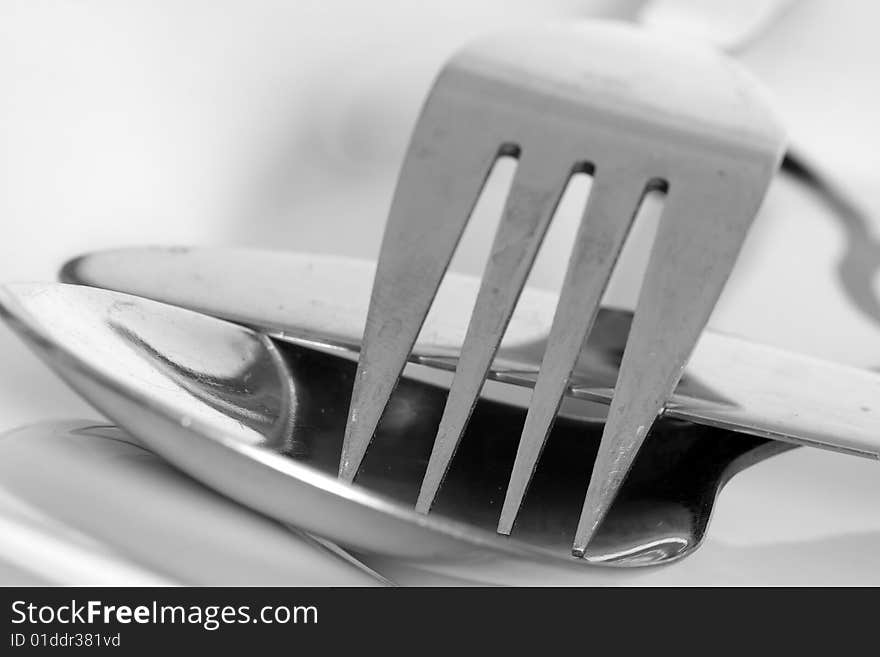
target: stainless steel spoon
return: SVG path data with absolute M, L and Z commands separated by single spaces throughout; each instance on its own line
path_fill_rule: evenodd
M 167 460 L 209 486 L 269 516 L 326 537 L 352 549 L 410 559 L 472 559 L 488 554 L 585 563 L 570 556 L 569 547 L 577 519 L 579 490 L 601 436 L 601 421 L 561 419 L 557 424 L 516 529 L 508 539 L 494 533 L 497 512 L 526 409 L 483 399 L 476 409 L 467 440 L 437 501 L 437 514 L 426 517 L 411 511 L 447 390 L 415 379 L 405 379 L 381 423 L 375 447 L 356 486 L 342 483 L 335 477 L 355 363 L 352 352 L 343 357 L 293 344 L 276 343 L 249 329 L 173 306 L 118 293 L 73 285 L 32 284 L 9 286 L 0 291 L 0 311 L 20 335 L 54 370 L 97 408 Z M 655 565 L 679 559 L 693 551 L 704 537 L 716 494 L 731 475 L 751 463 L 790 448 L 787 444 L 664 419 L 657 427 L 586 557 L 587 563 L 620 566 Z

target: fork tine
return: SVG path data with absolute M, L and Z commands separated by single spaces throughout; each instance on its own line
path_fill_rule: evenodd
M 650 429 L 672 392 L 728 278 L 747 232 L 764 196 L 758 180 L 739 185 L 728 172 L 727 179 L 709 179 L 670 189 L 659 225 L 621 365 L 615 390 L 578 526 L 572 551 L 574 555 L 582 557 L 590 540 L 604 517 Z
M 375 277 L 340 460 L 339 477 L 348 481 L 353 480 L 392 392 L 401 374 L 460 237 L 492 166 L 499 154 L 499 142 L 491 140 L 490 132 L 480 120 L 469 121 L 466 111 L 459 114 L 444 103 L 429 101 L 416 129 L 402 168 L 386 227 Z
M 497 532 L 509 535 L 560 404 L 579 353 L 593 323 L 603 293 L 647 186 L 646 181 L 631 174 L 599 169 L 595 176 L 583 218 L 578 231 L 562 288 L 541 368 L 532 396 L 501 513 Z
M 559 158 L 558 151 L 531 147 L 522 153 L 495 237 L 463 345 L 453 381 L 416 504 L 416 511 L 427 513 L 445 476 L 485 380 L 488 371 L 567 182 L 576 169 Z

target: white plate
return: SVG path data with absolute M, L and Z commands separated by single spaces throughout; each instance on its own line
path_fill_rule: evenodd
M 374 586 L 380 581 L 304 535 L 298 535 L 278 523 L 245 509 L 180 473 L 127 436 L 102 421 L 74 420 L 29 426 L 0 436 L 0 584 L 128 585 Z

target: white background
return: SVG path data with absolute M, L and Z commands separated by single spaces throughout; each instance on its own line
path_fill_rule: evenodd
M 442 60 L 472 35 L 543 19 L 584 20 L 596 15 L 632 17 L 638 2 L 487 0 L 373 0 L 209 0 L 0 0 L 0 281 L 52 280 L 63 260 L 85 251 L 134 244 L 233 244 L 375 257 L 402 150 L 421 100 Z M 767 84 L 796 141 L 844 181 L 865 208 L 880 218 L 878 175 L 880 88 L 877 78 L 880 44 L 875 36 L 880 4 L 861 1 L 801 0 L 739 57 Z M 789 185 L 775 184 L 712 322 L 714 328 L 860 366 L 880 366 L 878 327 L 860 315 L 838 288 L 833 268 L 846 240 L 838 222 Z M 777 469 L 746 474 L 725 494 L 712 533 L 727 544 L 800 540 L 880 528 L 880 519 L 863 515 L 880 494 L 862 463 L 843 465 L 839 457 L 802 450 L 781 458 Z M 0 326 L 0 430 L 48 418 L 96 416 Z M 558 255 L 578 218 L 577 208 L 566 208 L 560 216 L 541 262 L 531 283 L 551 287 L 559 283 L 565 258 Z M 608 298 L 618 305 L 633 303 L 645 237 L 630 248 Z M 492 228 L 481 223 L 456 258 L 455 268 L 478 274 Z M 816 504 L 831 498 L 846 501 L 847 509 L 833 507 L 817 525 Z M 874 538 L 858 550 L 880 552 Z M 816 497 L 809 505 L 797 503 L 808 493 Z

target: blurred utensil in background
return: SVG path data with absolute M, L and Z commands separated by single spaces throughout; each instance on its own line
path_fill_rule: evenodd
M 790 145 L 782 166 L 783 170 L 811 188 L 832 211 L 831 217 L 837 219 L 847 241 L 847 245 L 838 261 L 837 274 L 844 290 L 857 309 L 880 327 L 880 299 L 873 283 L 880 268 L 880 240 L 875 236 L 871 217 L 848 189 L 834 176 L 819 165 L 799 136 L 795 136 L 794 143 Z M 797 0 L 714 0 L 710 3 L 691 0 L 648 0 L 638 12 L 638 21 L 647 28 L 703 42 L 732 53 L 742 51 L 771 28 Z

